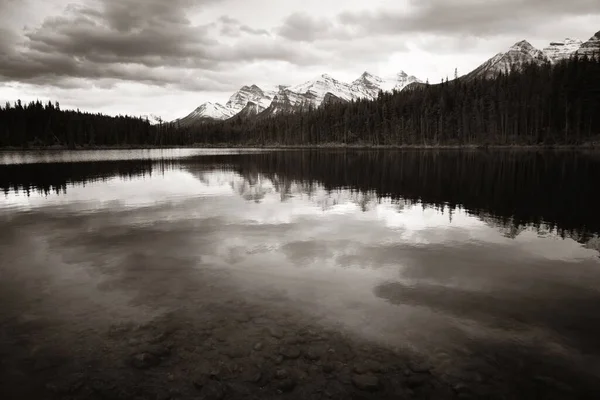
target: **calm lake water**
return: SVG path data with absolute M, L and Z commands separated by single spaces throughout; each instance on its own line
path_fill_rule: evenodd
M 579 152 L 481 151 L 259 151 L 194 149 L 0 153 L 0 383 L 10 398 L 195 398 L 403 398 L 594 398 L 600 388 L 600 221 L 597 190 L 600 180 L 600 154 Z

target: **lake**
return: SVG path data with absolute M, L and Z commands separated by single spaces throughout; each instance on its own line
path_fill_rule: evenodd
M 198 399 L 330 399 L 445 398 L 551 399 L 596 398 L 600 385 L 600 218 L 597 189 L 600 178 L 600 152 L 447 150 L 240 150 L 166 149 L 152 150 L 0 152 L 0 396 L 4 399 Z

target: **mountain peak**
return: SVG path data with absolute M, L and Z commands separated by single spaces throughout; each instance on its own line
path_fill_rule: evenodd
M 530 50 L 535 48 L 526 40 L 521 40 L 513 45 L 511 48 L 512 49 L 523 49 Z
M 580 48 L 583 43 L 581 40 L 577 39 L 570 38 L 566 38 L 562 41 L 555 41 L 551 42 L 548 46 L 543 49 L 543 51 L 549 58 L 553 63 L 566 59 L 570 57 Z
M 582 44 L 576 54 L 584 56 L 594 57 L 598 57 L 600 53 L 600 30 L 592 37 L 589 40 Z

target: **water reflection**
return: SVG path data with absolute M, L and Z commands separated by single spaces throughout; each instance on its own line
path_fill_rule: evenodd
M 541 236 L 557 234 L 570 237 L 593 248 L 598 248 L 597 234 L 600 230 L 600 217 L 596 210 L 595 182 L 600 172 L 600 159 L 596 153 L 562 152 L 517 152 L 391 151 L 297 151 L 242 154 L 238 152 L 195 150 L 138 151 L 108 152 L 109 156 L 101 156 L 102 152 L 54 153 L 27 153 L 19 158 L 19 153 L 4 153 L 0 170 L 0 186 L 7 199 L 18 194 L 29 196 L 33 191 L 46 196 L 51 192 L 66 194 L 68 186 L 75 187 L 99 181 L 132 181 L 176 171 L 188 171 L 206 186 L 220 186 L 225 179 L 236 193 L 245 199 L 260 203 L 268 193 L 276 193 L 281 203 L 296 197 L 304 197 L 324 210 L 335 208 L 339 210 L 353 203 L 364 213 L 382 202 L 391 202 L 398 211 L 411 206 L 418 205 L 447 216 L 447 222 L 451 223 L 455 214 L 463 211 L 500 230 L 506 237 L 515 238 L 523 231 L 533 229 Z M 385 217 L 391 224 L 394 219 L 393 212 Z
M 600 169 L 600 161 L 595 154 L 508 152 L 289 151 L 251 154 L 194 155 L 151 159 L 0 165 L 0 186 L 5 193 L 0 208 L 0 262 L 7 272 L 3 285 L 29 288 L 16 293 L 22 297 L 30 296 L 29 282 L 44 281 L 63 297 L 47 297 L 53 311 L 82 316 L 101 303 L 103 308 L 94 315 L 121 313 L 129 318 L 155 317 L 164 313 L 192 309 L 195 319 L 211 296 L 224 303 L 228 291 L 211 292 L 211 285 L 226 282 L 238 297 L 298 311 L 325 326 L 342 326 L 363 338 L 393 346 L 411 346 L 431 359 L 443 375 L 461 374 L 481 361 L 480 353 L 493 354 L 493 360 L 477 365 L 478 373 L 514 379 L 532 378 L 522 370 L 544 360 L 544 374 L 551 374 L 556 365 L 568 380 L 595 379 L 600 350 L 597 343 L 600 327 L 595 305 L 600 301 L 599 221 L 592 192 Z

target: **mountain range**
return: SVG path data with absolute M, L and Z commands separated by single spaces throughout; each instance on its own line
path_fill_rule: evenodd
M 359 99 L 375 99 L 380 91 L 404 90 L 424 84 L 421 80 L 402 71 L 391 77 L 382 78 L 365 71 L 356 79 L 349 83 L 337 80 L 325 73 L 309 81 L 293 86 L 281 85 L 272 90 L 262 89 L 256 85 L 244 86 L 232 94 L 225 105 L 211 102 L 204 103 L 183 118 L 173 121 L 184 127 L 208 121 L 226 120 L 234 117 L 269 116 L 283 112 L 316 108 L 325 103 L 334 102 L 346 102 Z M 517 42 L 506 51 L 497 54 L 460 79 L 492 78 L 503 72 L 509 72 L 513 67 L 518 69 L 526 64 L 553 64 L 573 56 L 595 56 L 600 54 L 600 30 L 586 42 L 577 39 L 567 38 L 562 41 L 552 42 L 541 51 L 525 40 Z

